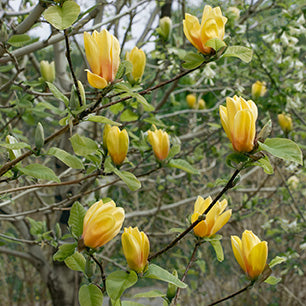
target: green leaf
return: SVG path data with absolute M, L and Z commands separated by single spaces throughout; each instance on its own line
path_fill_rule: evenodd
M 46 82 L 50 90 L 54 96 L 56 98 L 63 102 L 64 102 L 65 106 L 68 107 L 69 105 L 69 100 L 56 86 L 49 82 Z
M 126 289 L 131 287 L 132 286 L 136 283 L 138 279 L 137 274 L 133 271 L 129 271 L 131 272 L 127 273 L 123 271 L 116 271 L 108 275 L 106 282 L 106 290 L 109 297 L 114 300 L 118 300 Z
M 216 51 L 217 51 L 223 47 L 227 46 L 226 45 L 223 41 L 218 38 L 215 38 L 208 40 L 205 45 L 205 46 L 210 47 Z
M 281 278 L 278 278 L 273 276 L 269 276 L 264 282 L 269 284 L 271 285 L 275 285 L 281 281 Z
M 131 93 L 131 96 L 136 99 L 137 102 L 143 105 L 144 109 L 144 110 L 149 112 L 154 111 L 154 107 L 148 103 L 146 99 L 141 95 L 136 93 Z
M 69 167 L 70 167 L 74 169 L 84 169 L 84 166 L 81 160 L 75 156 L 74 156 L 67 152 L 61 149 L 54 147 L 53 147 L 48 150 L 47 155 L 49 155 L 54 156 L 60 160 Z
M 40 179 L 58 182 L 59 184 L 60 180 L 56 175 L 53 170 L 43 165 L 39 164 L 31 164 L 24 167 L 18 167 L 18 170 L 22 172 L 23 174 L 27 175 Z
M 115 79 L 119 79 L 123 77 L 124 75 L 132 72 L 133 66 L 131 62 L 126 60 L 122 61 L 121 62 L 118 69 Z
M 253 52 L 252 49 L 242 46 L 231 46 L 227 48 L 223 55 L 223 57 L 237 57 L 243 61 L 247 63 L 248 63 L 252 60 L 252 56 Z
M 285 160 L 295 162 L 301 165 L 303 165 L 303 156 L 301 151 L 299 147 L 296 143 L 289 139 L 281 138 L 267 138 L 265 142 L 264 143 L 258 142 L 259 144 L 259 150 L 264 150 L 277 157 Z
M 90 285 L 84 284 L 79 290 L 79 302 L 81 306 L 102 306 L 103 304 L 103 295 L 101 291 L 97 286 L 93 284 L 88 284 Z
M 16 143 L 1 143 L 0 146 L 6 148 L 6 149 L 15 150 L 19 150 L 25 148 L 31 149 L 31 146 L 28 144 L 23 142 L 20 142 Z
M 168 165 L 171 167 L 180 169 L 188 173 L 195 174 L 199 174 L 199 171 L 196 169 L 185 160 L 179 159 L 172 159 L 169 163 Z
M 130 190 L 135 191 L 141 188 L 141 184 L 134 174 L 133 174 L 130 172 L 125 171 L 121 171 L 116 168 L 113 169 L 114 173 L 122 179 L 126 184 Z
M 12 36 L 11 36 L 7 43 L 15 47 L 21 47 L 26 44 L 30 42 L 31 40 L 30 36 L 29 36 L 25 34 L 17 34 Z
M 79 15 L 80 11 L 80 6 L 76 3 L 73 1 L 65 1 L 61 7 L 57 5 L 49 7 L 43 14 L 44 18 L 57 29 L 59 30 L 63 30 L 71 26 L 77 19 Z
M 121 302 L 121 306 L 148 306 L 145 304 L 143 304 L 132 301 L 125 301 L 127 300 Z M 116 306 L 115 304 L 114 306 Z
M 56 261 L 63 261 L 68 257 L 72 255 L 75 251 L 76 245 L 76 243 L 71 243 L 73 244 L 64 244 L 60 246 L 58 250 L 53 256 L 53 260 Z
M 78 271 L 86 273 L 85 272 L 85 270 L 86 260 L 82 254 L 78 252 L 75 252 L 74 254 L 66 258 L 64 261 L 67 267 L 74 271 Z
M 124 110 L 124 104 L 122 103 L 117 103 L 109 107 L 109 109 L 113 114 L 117 115 L 120 111 Z
M 91 139 L 84 136 L 81 136 L 77 134 L 76 134 L 69 138 L 69 139 L 72 145 L 74 151 L 77 155 L 84 156 L 94 153 L 98 148 L 98 146 L 96 142 Z
M 285 257 L 276 256 L 275 258 L 270 261 L 269 266 L 271 268 L 274 266 L 279 264 L 287 260 L 286 259 Z
M 127 109 L 121 114 L 120 119 L 120 121 L 127 122 L 132 121 L 136 121 L 138 119 L 138 115 L 134 113 L 134 112 L 129 109 Z
M 245 155 L 241 153 L 232 153 L 227 156 L 225 161 L 228 166 L 235 168 L 237 167 L 237 164 L 241 163 L 239 162 L 244 162 L 248 160 L 248 157 Z
M 152 290 L 147 292 L 135 294 L 133 297 L 134 298 L 150 298 L 161 297 L 165 297 L 166 295 L 166 294 L 158 290 Z
M 91 121 L 92 122 L 96 122 L 105 124 L 109 124 L 113 126 L 121 126 L 122 124 L 109 119 L 103 116 L 93 115 L 91 115 L 87 117 L 83 120 Z
M 30 229 L 30 233 L 35 236 L 40 235 L 38 234 L 43 234 L 46 230 L 46 226 L 45 222 L 41 221 L 37 221 L 29 217 L 25 218 L 28 220 L 31 226 Z
M 172 274 L 170 273 L 166 270 L 154 264 L 150 264 L 148 267 L 147 271 L 145 272 L 144 277 L 153 279 L 157 279 L 163 281 L 173 284 L 180 288 L 186 288 L 187 286 L 186 284 L 181 281 Z
M 82 235 L 83 231 L 83 222 L 86 212 L 85 208 L 78 202 L 75 202 L 71 208 L 69 217 L 68 224 L 71 228 L 71 231 L 74 236 L 79 237 Z
M 268 156 L 266 156 L 262 158 L 257 161 L 252 163 L 254 165 L 259 166 L 263 168 L 264 172 L 270 175 L 271 173 L 272 175 L 274 171 L 269 159 Z
M 217 257 L 218 261 L 221 262 L 224 260 L 224 255 L 222 246 L 220 240 L 211 240 L 210 243 L 214 249 Z
M 171 147 L 167 158 L 170 159 L 171 159 L 180 152 L 181 148 L 181 145 L 179 144 L 174 144 L 176 145 L 172 145 Z
M 114 172 L 115 168 L 116 169 L 114 165 L 112 164 L 111 157 L 109 156 L 107 156 L 106 160 L 105 158 L 104 167 L 104 171 L 106 174 Z
M 182 64 L 183 68 L 188 69 L 193 69 L 199 66 L 204 62 L 204 58 L 202 54 L 190 52 L 185 55 L 184 60 L 185 62 Z

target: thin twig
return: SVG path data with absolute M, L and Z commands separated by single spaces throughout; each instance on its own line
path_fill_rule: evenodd
M 100 270 L 102 280 L 103 284 L 103 288 L 101 288 L 102 293 L 104 293 L 106 290 L 106 276 L 105 276 L 103 268 L 102 263 L 101 263 L 95 258 L 93 254 L 89 254 L 90 256 L 98 266 Z

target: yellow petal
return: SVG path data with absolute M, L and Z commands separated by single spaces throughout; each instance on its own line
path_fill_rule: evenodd
M 108 84 L 106 80 L 98 75 L 93 73 L 88 70 L 86 70 L 87 72 L 87 79 L 89 84 L 93 87 L 98 89 L 102 89 L 106 87 Z
M 252 279 L 257 278 L 263 271 L 265 267 L 267 259 L 268 253 L 268 249 L 267 242 L 263 241 L 254 246 L 251 251 L 248 257 L 248 262 L 250 267 L 248 273 L 249 277 Z
M 240 266 L 245 272 L 247 271 L 245 263 L 243 256 L 242 249 L 242 243 L 239 237 L 237 236 L 231 236 L 231 242 L 234 255 L 237 261 Z
M 259 238 L 251 231 L 245 230 L 242 235 L 242 248 L 245 255 L 245 258 L 248 258 L 249 254 L 254 246 L 261 242 Z
M 100 69 L 99 54 L 99 49 L 97 44 L 95 40 L 89 33 L 85 32 L 84 33 L 84 44 L 86 56 L 88 62 L 91 69 L 94 74 L 100 75 L 101 71 Z
M 220 215 L 216 220 L 213 227 L 210 232 L 210 236 L 214 235 L 217 232 L 227 223 L 230 218 L 232 214 L 232 210 L 227 210 L 227 211 Z
M 201 51 L 203 49 L 200 34 L 200 26 L 198 18 L 192 15 L 186 13 L 185 15 L 185 19 L 183 22 L 183 27 L 184 33 L 187 38 L 191 43 L 193 45 L 199 50 Z

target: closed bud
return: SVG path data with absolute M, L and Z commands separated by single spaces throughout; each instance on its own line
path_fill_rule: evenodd
M 292 131 L 293 126 L 291 117 L 289 115 L 283 114 L 278 114 L 278 122 L 280 126 L 284 133 L 290 133 L 288 132 Z
M 112 35 L 104 28 L 100 33 L 95 30 L 91 36 L 88 32 L 84 32 L 84 44 L 86 57 L 91 70 L 86 69 L 88 82 L 92 87 L 100 89 L 105 88 L 109 83 L 114 81 L 117 72 L 119 67 L 120 61 L 120 53 L 121 49 L 117 38 Z
M 37 125 L 35 132 L 35 145 L 38 150 L 39 150 L 43 147 L 44 143 L 44 130 L 42 124 L 39 122 Z
M 171 35 L 172 29 L 172 20 L 167 16 L 164 17 L 160 19 L 158 32 L 161 37 L 166 41 L 168 41 Z
M 290 188 L 291 187 L 293 189 L 297 189 L 299 182 L 299 178 L 297 176 L 293 175 L 294 176 L 289 177 L 287 181 L 287 182 Z
M 7 28 L 5 23 L 2 23 L 1 27 L 0 28 L 0 42 L 6 42 L 6 41 L 8 38 Z
M 121 131 L 120 130 L 117 126 L 112 126 L 107 133 L 106 137 L 106 141 L 108 152 L 111 157 L 114 164 L 117 165 L 121 165 L 126 157 L 128 151 L 129 143 L 129 139 L 127 131 L 125 129 Z
M 239 19 L 240 15 L 240 10 L 236 7 L 230 7 L 227 9 L 228 17 L 233 19 L 235 20 Z
M 231 216 L 233 210 L 228 210 L 223 213 L 227 206 L 227 201 L 225 198 L 222 202 L 217 201 L 207 214 L 205 220 L 202 221 L 194 227 L 194 234 L 198 237 L 210 237 L 218 231 L 227 223 Z M 205 211 L 208 208 L 212 201 L 211 197 L 206 198 L 205 200 L 199 195 L 194 206 L 194 212 L 191 218 L 192 223 L 196 221 Z
M 132 71 L 130 77 L 129 75 L 129 80 L 133 83 L 140 81 L 144 72 L 145 67 L 146 63 L 146 56 L 143 50 L 139 49 L 136 47 L 134 47 L 131 52 L 127 52 L 126 55 L 126 60 L 130 62 L 132 65 Z
M 138 273 L 143 273 L 148 263 L 148 258 L 150 249 L 149 240 L 147 236 L 144 232 L 140 232 L 137 227 L 134 228 L 130 227 L 128 228 L 124 228 L 124 232 L 121 237 L 123 252 L 130 268 Z
M 257 106 L 254 102 L 250 100 L 246 101 L 241 97 L 234 96 L 233 98 L 227 97 L 226 100 L 226 107 L 222 106 L 219 107 L 220 118 L 223 128 L 231 142 L 235 151 L 240 152 L 248 152 L 252 151 L 254 147 L 254 143 L 256 132 L 256 122 L 258 114 Z
M 112 125 L 107 124 L 105 124 L 103 131 L 103 146 L 106 150 L 107 148 L 107 137 L 109 130 L 110 132 L 111 126 Z
M 84 88 L 82 82 L 78 80 L 77 82 L 79 91 L 81 98 L 82 104 L 85 105 L 86 105 L 86 97 Z
M 41 75 L 44 81 L 47 82 L 53 83 L 55 79 L 55 65 L 53 60 L 50 64 L 48 61 L 43 60 L 43 61 L 40 62 L 40 69 Z
M 186 100 L 189 107 L 193 109 L 194 108 L 196 107 L 196 96 L 192 94 L 188 94 L 186 97 Z
M 252 86 L 252 98 L 255 99 L 260 98 L 258 97 L 263 97 L 267 91 L 266 84 L 265 82 L 256 81 Z
M 204 109 L 205 109 L 206 105 L 204 99 L 199 99 L 198 104 L 198 109 L 201 109 L 199 110 Z
M 206 44 L 210 39 L 217 38 L 223 40 L 224 35 L 225 31 L 225 23 L 227 22 L 227 18 L 223 16 L 220 7 L 213 8 L 209 5 L 205 5 L 202 16 L 201 25 L 199 22 L 198 18 L 194 16 L 187 13 L 185 15 L 185 20 L 183 20 L 183 27 L 184 33 L 187 38 L 193 46 L 197 48 L 201 53 L 205 54 L 209 54 L 213 52 L 212 48 L 206 46 Z
M 154 124 L 153 126 L 155 130 L 156 131 L 148 131 L 148 140 L 152 147 L 155 155 L 157 159 L 161 161 L 167 158 L 170 148 L 169 136 L 168 133 L 156 128 Z
M 9 156 L 10 160 L 13 160 L 19 157 L 20 155 L 21 157 L 21 150 L 19 149 L 15 150 L 9 149 L 8 152 L 9 152 Z M 6 138 L 6 143 L 9 144 L 17 144 L 18 142 L 16 138 L 10 135 L 7 135 Z
M 86 213 L 84 218 L 83 225 L 83 233 L 78 245 L 80 251 L 85 247 L 96 248 L 100 247 L 104 245 L 115 237 L 119 232 L 122 226 L 125 216 L 124 209 L 116 206 L 115 201 L 110 201 L 105 203 L 101 200 L 91 206 Z
M 251 231 L 245 230 L 243 234 L 241 239 L 237 236 L 231 236 L 231 242 L 234 255 L 236 259 L 240 266 L 251 280 L 255 280 L 261 275 L 265 268 L 268 254 L 268 246 L 266 241 L 262 241 Z
M 170 303 L 175 296 L 177 291 L 177 286 L 171 283 L 168 283 L 167 294 L 167 298 L 169 299 Z M 176 270 L 174 270 L 172 274 L 174 277 L 178 279 L 178 274 Z
M 80 106 L 79 100 L 76 89 L 75 85 L 74 84 L 71 88 L 71 92 L 70 96 L 69 105 L 71 110 L 75 110 L 79 108 Z

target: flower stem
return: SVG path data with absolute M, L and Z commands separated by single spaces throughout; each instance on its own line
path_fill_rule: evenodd
M 98 266 L 100 270 L 103 286 L 103 287 L 101 290 L 103 294 L 106 290 L 106 277 L 104 273 L 104 269 L 103 268 L 102 263 L 101 263 L 95 258 L 93 254 L 89 254 L 89 255 L 94 261 Z

